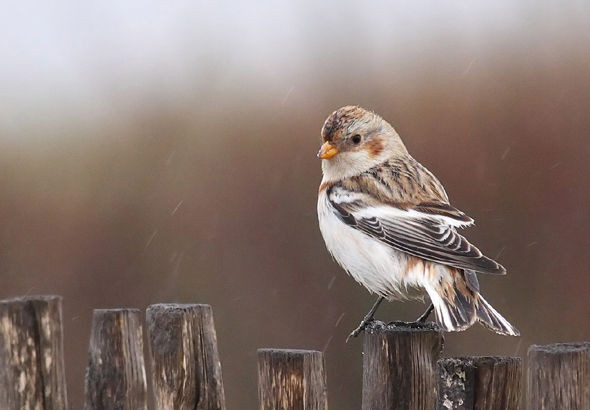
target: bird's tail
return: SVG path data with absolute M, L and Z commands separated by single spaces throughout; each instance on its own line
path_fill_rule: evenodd
M 512 325 L 498 312 L 480 295 L 479 296 L 477 301 L 476 310 L 478 319 L 481 324 L 497 333 L 504 335 L 516 336 L 520 335 L 519 331 Z
M 516 336 L 520 335 L 518 330 L 505 319 L 479 294 L 479 286 L 474 272 L 455 269 L 449 269 L 451 275 L 444 275 L 436 286 L 430 286 L 426 288 L 434 307 L 437 323 L 444 331 L 461 331 L 467 329 L 477 321 L 486 327 L 499 334 Z

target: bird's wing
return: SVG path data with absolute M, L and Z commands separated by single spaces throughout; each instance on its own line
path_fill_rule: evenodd
M 457 209 L 446 203 L 440 202 L 426 202 L 415 204 L 404 203 L 402 207 L 391 203 L 386 203 L 366 190 L 362 192 L 348 189 L 341 184 L 335 184 L 328 189 L 328 199 L 336 215 L 346 224 L 396 249 L 427 260 L 463 269 L 492 274 L 506 274 L 505 268 L 493 260 L 488 258 L 456 231 L 456 227 L 460 227 L 472 224 L 473 220 Z

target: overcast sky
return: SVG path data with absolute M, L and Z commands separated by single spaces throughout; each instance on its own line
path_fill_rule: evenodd
M 62 110 L 84 113 L 89 105 L 99 111 L 111 109 L 119 103 L 143 98 L 145 91 L 152 89 L 174 95 L 195 91 L 186 89 L 187 84 L 207 83 L 213 71 L 226 90 L 231 92 L 244 83 L 258 87 L 288 91 L 300 82 L 312 81 L 318 72 L 354 73 L 354 67 L 387 65 L 404 69 L 420 60 L 423 53 L 451 53 L 471 53 L 482 48 L 504 47 L 527 44 L 523 37 L 543 34 L 547 37 L 583 23 L 590 9 L 583 1 L 541 6 L 538 2 L 497 1 L 493 2 L 417 2 L 345 3 L 341 1 L 323 2 L 205 2 L 187 1 L 106 1 L 98 2 L 58 1 L 51 2 L 17 1 L 5 2 L 0 19 L 0 83 L 2 114 L 0 120 L 14 125 L 23 118 L 16 114 L 49 111 L 56 115 Z M 467 64 L 474 59 L 466 55 Z

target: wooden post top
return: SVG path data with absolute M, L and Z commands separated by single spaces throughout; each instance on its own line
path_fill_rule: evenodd
M 590 341 L 586 341 L 582 342 L 575 342 L 557 343 L 546 345 L 531 345 L 529 348 L 529 352 L 533 351 L 538 352 L 549 354 L 559 354 L 564 353 L 579 352 L 583 351 L 590 350 Z

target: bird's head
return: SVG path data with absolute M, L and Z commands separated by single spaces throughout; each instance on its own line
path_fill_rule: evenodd
M 318 158 L 322 159 L 322 167 L 325 177 L 330 180 L 334 180 L 359 174 L 397 155 L 406 155 L 407 151 L 399 136 L 390 124 L 374 113 L 357 106 L 345 106 L 332 113 L 326 120 L 322 128 L 321 134 L 323 143 L 318 154 Z

